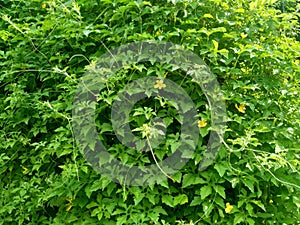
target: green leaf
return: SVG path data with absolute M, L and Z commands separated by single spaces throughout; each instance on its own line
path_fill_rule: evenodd
M 265 211 L 266 211 L 265 207 L 261 201 L 257 200 L 252 200 L 251 202 L 255 204 Z
M 147 194 L 149 195 L 146 195 L 146 199 L 147 197 L 151 204 L 152 202 L 152 205 L 155 205 L 156 204 L 155 197 L 155 196 L 151 194 Z
M 173 196 L 167 195 L 163 195 L 162 198 L 162 202 L 167 205 L 171 207 L 174 207 L 174 203 Z
M 168 181 L 169 180 L 165 179 L 161 181 L 160 180 L 159 185 L 160 185 L 166 188 L 169 188 Z
M 202 201 L 204 199 L 211 194 L 212 194 L 212 190 L 211 186 L 203 186 L 200 190 L 200 194 Z
M 86 207 L 86 208 L 90 209 L 91 208 L 99 206 L 99 203 L 93 202 L 93 201 L 89 203 Z
M 119 216 L 117 219 L 116 225 L 121 225 L 126 224 L 128 219 L 127 216 L 128 215 L 121 215 L 123 216 Z
M 166 211 L 161 207 L 163 206 L 156 206 L 153 210 L 154 212 L 164 215 L 168 215 Z
M 214 33 L 220 32 L 223 33 L 227 32 L 226 28 L 224 27 L 218 27 L 214 28 L 213 27 L 210 31 L 209 29 L 208 36 L 209 36 Z
M 182 175 L 182 173 L 180 172 L 178 172 L 174 174 L 173 173 L 172 177 L 176 182 L 180 183 Z
M 249 216 L 246 220 L 249 224 L 250 225 L 255 225 L 255 221 L 251 218 Z
M 214 167 L 218 172 L 221 178 L 222 177 L 223 177 L 225 173 L 228 168 L 228 165 L 224 163 L 219 163 L 214 166 Z
M 203 179 L 194 174 L 185 174 L 183 177 L 182 184 L 182 188 L 189 187 L 187 186 L 198 184 L 202 184 L 206 183 Z
M 225 203 L 223 198 L 218 195 L 216 195 L 215 199 L 216 205 L 217 203 L 220 207 L 224 207 Z
M 225 188 L 221 186 L 217 185 L 218 186 L 214 186 L 215 191 L 224 199 L 226 199 Z
M 233 225 L 234 224 L 235 225 L 240 223 L 243 222 L 244 222 L 244 217 L 245 215 L 241 213 L 239 213 L 235 214 Z
M 250 216 L 254 216 L 253 207 L 250 203 L 246 203 L 246 209 L 248 213 Z
M 243 182 L 245 185 L 246 186 L 249 188 L 252 193 L 254 193 L 255 189 L 254 191 L 254 181 L 246 179 L 244 180 L 243 181 Z
M 99 214 L 99 212 L 100 214 L 102 210 L 99 206 L 98 208 L 95 208 L 91 213 L 92 218 L 93 217 Z
M 219 214 L 221 218 L 222 218 L 226 217 L 224 215 L 224 213 L 222 209 L 218 209 Z
M 184 194 L 181 194 L 175 197 L 174 198 L 174 206 L 178 205 L 182 205 L 188 202 L 188 196 Z
M 200 128 L 200 131 L 201 137 L 205 137 L 209 132 L 209 128 L 207 127 L 202 127 L 204 128 Z
M 190 202 L 190 206 L 192 206 L 201 205 L 201 204 L 203 201 L 200 196 L 195 196 L 191 203 Z
M 138 205 L 140 202 L 145 196 L 145 194 L 143 193 L 137 193 L 136 195 L 135 193 L 134 201 L 135 205 Z
M 102 130 L 100 132 L 101 134 L 105 132 L 112 132 L 113 130 L 112 125 L 108 123 L 105 123 L 101 124 L 101 126 L 100 130 Z
M 101 180 L 97 180 L 95 181 L 94 181 L 93 185 L 90 185 L 86 186 L 85 191 L 86 194 L 89 199 L 90 197 L 93 192 L 101 189 L 102 182 Z

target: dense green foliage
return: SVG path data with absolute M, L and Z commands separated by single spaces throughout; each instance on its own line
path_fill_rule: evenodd
M 231 0 L 173 0 L 165 1 L 95 0 L 71 0 L 64 3 L 59 0 L 2 0 L 0 4 L 0 152 L 0 224 L 182 224 L 300 224 L 300 99 L 300 44 L 296 37 L 299 32 L 299 7 L 294 0 L 273 1 L 273 5 L 262 4 L 267 1 Z M 139 64 L 122 70 L 109 80 L 107 89 L 99 94 L 96 123 L 100 135 L 110 149 L 112 155 L 129 164 L 141 164 L 154 163 L 150 154 L 140 155 L 126 149 L 111 137 L 113 133 L 107 113 L 118 92 L 131 80 L 146 76 L 164 76 L 181 85 L 191 97 L 199 110 L 199 120 L 208 121 L 199 128 L 200 138 L 196 152 L 183 169 L 162 183 L 143 187 L 132 187 L 115 183 L 96 173 L 83 157 L 74 140 L 72 130 L 72 109 L 73 99 L 80 77 L 95 64 L 98 57 L 117 46 L 140 40 L 155 40 L 172 42 L 183 46 L 201 57 L 216 76 L 226 99 L 227 125 L 223 143 L 214 163 L 201 173 L 196 169 L 206 145 L 210 123 L 210 111 L 202 91 L 179 71 L 170 71 L 166 64 Z M 139 102 L 132 111 L 131 124 L 133 129 L 142 130 L 143 125 L 158 114 L 163 116 L 168 128 L 164 147 L 153 150 L 159 161 L 173 152 L 168 152 L 176 143 L 180 129 L 180 121 L 173 106 L 160 99 L 151 98 L 148 102 Z

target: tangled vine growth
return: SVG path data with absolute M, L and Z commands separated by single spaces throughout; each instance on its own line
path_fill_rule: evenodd
M 112 224 L 198 224 L 229 224 L 300 224 L 300 103 L 299 99 L 300 85 L 299 5 L 296 0 L 275 1 L 223 0 L 170 0 L 166 1 L 96 0 L 89 1 L 83 0 L 64 1 L 58 0 L 2 0 L 0 4 L 0 137 L 0 224 L 49 224 L 53 225 Z M 107 81 L 107 87 L 98 94 L 95 121 L 99 136 L 112 156 L 129 165 L 144 165 L 155 164 L 174 152 L 180 133 L 181 121 L 175 106 L 164 99 L 154 97 L 138 102 L 130 112 L 130 126 L 136 135 L 145 138 L 155 134 L 147 125 L 155 115 L 161 117 L 166 127 L 164 144 L 142 154 L 125 147 L 115 137 L 109 117 L 112 103 L 117 99 L 117 94 L 128 83 L 141 77 L 154 76 L 161 78 L 156 84 L 157 89 L 163 89 L 165 84 L 162 80 L 166 77 L 182 87 L 191 98 L 197 108 L 199 136 L 196 151 L 190 156 L 187 164 L 179 171 L 163 182 L 141 187 L 133 187 L 116 183 L 99 174 L 87 163 L 75 142 L 72 127 L 72 104 L 78 83 L 86 71 L 94 68 L 100 56 L 121 45 L 141 40 L 152 40 L 170 42 L 180 45 L 201 57 L 217 78 L 226 102 L 226 128 L 221 147 L 213 163 L 200 173 L 197 168 L 206 148 L 211 125 L 209 104 L 202 91 L 184 72 L 159 63 L 140 63 L 123 68 Z

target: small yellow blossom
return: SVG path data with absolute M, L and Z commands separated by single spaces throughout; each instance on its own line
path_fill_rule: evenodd
M 44 4 L 46 3 L 42 4 L 42 8 L 45 9 L 46 8 L 46 4 Z
M 22 170 L 23 174 L 25 174 L 29 171 L 28 170 L 26 167 L 22 166 L 21 166 L 23 170 L 23 172 Z
M 273 202 L 273 200 L 271 198 L 269 202 L 271 205 Z
M 223 2 L 222 4 L 221 2 L 221 6 L 225 9 L 229 9 L 230 8 L 228 4 L 228 3 Z
M 69 205 L 66 209 L 66 211 L 70 211 L 72 207 L 72 205 Z
M 261 43 L 262 42 L 266 39 L 264 36 L 261 36 L 260 39 Z
M 248 35 L 244 33 L 241 33 L 241 35 L 242 39 L 246 38 Z
M 166 87 L 166 86 L 161 79 L 157 79 L 156 81 L 156 85 L 155 83 L 154 88 L 161 89 Z
M 207 121 L 205 120 L 202 120 L 198 121 L 198 127 L 201 128 L 205 127 L 207 125 Z
M 65 199 L 69 202 L 65 205 L 67 206 L 66 211 L 70 211 L 72 207 L 72 203 L 73 199 L 71 198 L 69 198 Z
M 245 9 L 241 8 L 237 8 L 239 9 L 235 9 L 234 12 L 241 13 L 245 13 Z
M 246 105 L 244 104 L 240 104 L 239 107 L 236 103 L 235 106 L 239 112 L 244 113 L 246 112 Z
M 210 14 L 204 14 L 203 17 L 205 18 L 209 18 L 214 19 L 214 17 Z
M 226 211 L 226 213 L 230 213 L 232 211 L 233 207 L 233 206 L 229 204 L 231 203 L 226 203 L 225 213 Z

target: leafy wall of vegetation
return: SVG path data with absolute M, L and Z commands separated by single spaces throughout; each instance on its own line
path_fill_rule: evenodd
M 181 224 L 300 224 L 300 186 L 300 128 L 299 82 L 300 78 L 300 44 L 296 38 L 299 31 L 299 5 L 294 1 L 273 1 L 274 5 L 265 5 L 264 1 L 234 0 L 173 0 L 165 1 L 95 0 L 91 1 L 81 0 L 63 2 L 59 0 L 2 0 L 0 7 L 0 166 L 0 224 Z M 117 184 L 96 173 L 84 159 L 73 138 L 71 123 L 73 98 L 80 78 L 96 61 L 98 57 L 117 46 L 140 40 L 155 40 L 172 42 L 183 46 L 201 57 L 217 77 L 226 100 L 227 125 L 223 143 L 214 163 L 199 174 L 196 164 L 202 159 L 196 153 L 184 168 L 174 176 L 175 182 L 169 179 L 162 183 L 143 187 L 133 187 Z M 199 118 L 208 122 L 201 125 L 198 153 L 204 151 L 209 131 L 209 108 L 201 90 L 195 89 L 191 80 L 186 80 L 181 86 L 191 95 L 199 109 Z M 168 67 L 158 65 L 137 68 L 133 65 L 115 76 L 110 88 L 121 89 L 131 78 L 130 74 L 138 72 L 141 77 L 167 72 Z M 180 123 L 174 115 L 172 109 L 153 99 L 148 105 L 166 112 L 172 132 L 167 137 L 171 147 L 180 131 Z M 132 123 L 138 127 L 147 119 L 142 102 L 135 110 L 141 114 L 132 118 Z M 132 164 L 134 158 L 120 146 L 114 155 Z M 110 118 L 98 117 L 98 131 L 113 132 L 107 124 Z M 103 94 L 102 98 L 107 102 L 113 101 L 117 94 L 112 91 Z M 178 83 L 182 79 L 182 74 L 174 73 L 169 77 Z M 161 159 L 170 153 L 159 150 L 154 153 Z M 109 109 L 108 102 L 97 112 L 102 113 Z M 140 163 L 148 163 L 151 157 L 146 157 Z

